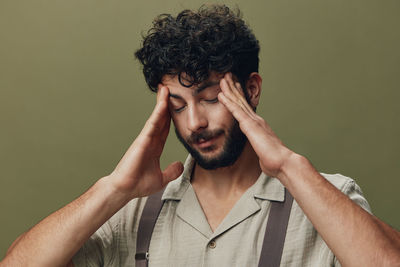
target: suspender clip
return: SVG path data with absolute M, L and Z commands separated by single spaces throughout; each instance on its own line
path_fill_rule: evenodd
M 146 253 L 136 253 L 135 256 L 135 260 L 144 260 L 148 261 L 149 259 L 149 252 L 144 252 Z

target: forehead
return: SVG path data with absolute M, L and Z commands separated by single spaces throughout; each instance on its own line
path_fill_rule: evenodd
M 178 75 L 167 75 L 163 76 L 162 80 L 162 84 L 168 87 L 171 94 L 175 94 L 190 93 L 193 95 L 197 95 L 198 94 L 205 89 L 212 86 L 219 85 L 220 80 L 223 78 L 224 74 L 211 73 L 208 79 L 200 84 L 194 85 L 190 87 L 183 86 L 179 81 Z M 184 79 L 184 74 L 182 76 Z

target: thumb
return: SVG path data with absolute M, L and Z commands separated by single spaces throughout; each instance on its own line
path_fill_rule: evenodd
M 163 176 L 163 181 L 164 185 L 165 185 L 179 177 L 182 173 L 184 168 L 183 169 L 183 164 L 180 162 L 174 162 L 167 166 L 167 168 L 162 172 Z

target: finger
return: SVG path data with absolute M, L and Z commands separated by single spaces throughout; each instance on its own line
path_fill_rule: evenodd
M 244 93 L 240 91 L 242 90 L 241 86 L 240 85 L 237 89 L 232 77 L 232 73 L 227 73 L 225 77 L 226 80 L 233 94 L 234 94 L 237 96 L 240 96 Z
M 247 118 L 249 118 L 249 115 L 237 102 L 233 101 L 222 92 L 221 91 L 218 95 L 218 98 L 221 103 L 226 107 L 239 122 L 240 123 L 246 119 Z
M 183 169 L 183 164 L 180 162 L 174 162 L 167 166 L 167 168 L 162 172 L 163 176 L 163 185 L 165 185 L 169 183 L 170 181 L 174 180 L 179 177 L 182 173 L 184 168 Z
M 163 105 L 168 103 L 169 88 L 160 84 L 159 85 L 159 90 L 157 92 L 157 103 L 158 105 L 163 104 Z
M 252 113 L 253 110 L 249 105 L 245 96 L 244 90 L 239 82 L 234 82 L 232 78 L 232 74 L 230 72 L 226 79 L 233 94 L 237 99 L 237 100 L 241 102 L 241 106 L 242 106 L 250 113 Z
M 168 97 L 169 91 L 167 87 L 163 86 L 158 90 L 157 95 L 157 102 L 155 107 L 152 113 L 146 123 L 144 128 L 148 134 L 152 134 L 154 133 L 159 135 L 160 131 L 165 131 L 167 127 L 169 130 L 170 116 L 168 110 Z
M 224 80 L 225 80 L 229 90 L 223 91 L 228 94 L 228 96 L 232 101 L 236 102 L 252 116 L 256 115 L 255 114 L 253 109 L 249 104 L 245 96 L 244 91 L 241 86 L 242 85 L 238 82 L 234 82 L 232 78 L 232 74 L 228 72 L 225 76 Z
M 221 88 L 223 95 L 227 97 L 230 101 L 226 103 L 232 107 L 233 103 L 245 112 L 246 112 L 248 116 L 253 117 L 254 117 L 254 113 L 250 107 L 248 107 L 247 101 L 240 95 L 235 95 L 230 87 L 227 80 L 223 79 L 226 80 L 221 82 Z M 235 88 L 234 90 L 239 90 Z
M 241 87 L 240 83 L 236 83 L 234 82 L 232 77 L 232 73 L 227 73 L 224 79 L 226 80 L 233 95 L 235 95 L 238 99 L 245 100 L 244 92 L 242 91 L 245 89 L 241 88 Z
M 228 80 L 223 79 L 223 80 L 221 83 L 222 102 L 232 113 L 236 105 L 237 107 L 235 108 L 239 108 L 242 109 L 242 106 L 239 100 L 234 95 L 227 81 Z
M 224 77 L 220 82 L 221 90 L 227 98 L 228 98 L 232 101 L 237 101 L 237 99 L 233 93 L 233 92 L 229 85 L 227 80 Z
M 156 121 L 161 121 L 165 123 L 163 128 L 168 128 L 169 130 L 170 118 L 170 114 L 168 110 L 169 91 L 168 87 L 164 86 L 161 86 L 159 90 L 157 96 L 157 102 L 155 110 L 153 112 L 155 113 L 155 117 Z
M 244 94 L 243 90 L 241 89 L 237 91 L 240 91 L 242 97 L 240 98 L 244 101 L 242 101 L 244 106 L 247 110 L 249 113 L 250 114 L 255 114 L 254 109 L 252 108 L 247 100 L 243 94 Z M 241 86 L 239 82 L 235 82 L 236 89 L 237 88 L 241 88 Z
M 239 89 L 237 88 L 236 87 L 234 83 L 229 74 L 228 72 L 222 80 L 221 90 L 225 93 L 225 95 L 233 101 L 238 102 L 242 102 L 240 103 L 246 102 L 246 101 L 239 91 L 241 91 L 241 87 L 239 85 Z

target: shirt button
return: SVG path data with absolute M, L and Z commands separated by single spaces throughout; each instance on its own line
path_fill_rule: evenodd
M 216 247 L 216 241 L 215 240 L 211 240 L 209 244 L 209 247 L 213 249 Z

